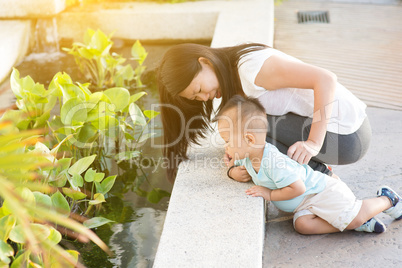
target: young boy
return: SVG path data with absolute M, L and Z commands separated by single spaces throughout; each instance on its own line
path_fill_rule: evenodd
M 381 187 L 377 193 L 377 197 L 364 200 L 357 200 L 353 193 L 344 182 L 311 169 L 308 165 L 302 165 L 283 154 L 274 146 L 265 141 L 266 134 L 268 125 L 264 108 L 256 99 L 246 99 L 240 96 L 236 96 L 229 100 L 216 117 L 219 133 L 225 142 L 226 153 L 236 166 L 245 166 L 253 181 L 257 185 L 245 191 L 248 195 L 263 197 L 266 201 L 271 201 L 280 210 L 295 213 L 293 221 L 296 231 L 302 234 L 320 234 L 351 230 L 381 233 L 386 230 L 385 225 L 373 216 L 383 212 L 398 220 L 402 218 L 402 201 L 400 196 L 390 188 L 386 186 Z

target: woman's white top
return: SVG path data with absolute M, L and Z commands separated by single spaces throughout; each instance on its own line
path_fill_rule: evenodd
M 289 88 L 285 88 L 274 90 L 266 90 L 265 88 L 255 85 L 255 79 L 265 61 L 272 55 L 277 55 L 293 61 L 302 61 L 273 48 L 268 48 L 252 52 L 243 56 L 239 62 L 239 74 L 244 93 L 250 97 L 258 98 L 266 110 L 266 114 L 277 116 L 286 114 L 290 112 L 307 117 L 313 117 L 314 101 L 314 93 L 312 89 Z M 327 127 L 327 131 L 345 135 L 353 133 L 359 129 L 367 115 L 365 111 L 366 105 L 341 84 L 337 82 L 334 99 L 332 114 L 328 115 L 329 119 Z

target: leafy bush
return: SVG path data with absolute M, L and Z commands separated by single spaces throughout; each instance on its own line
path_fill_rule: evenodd
M 108 173 L 108 159 L 119 163 L 124 161 L 128 162 L 141 156 L 138 147 L 155 134 L 148 130 L 148 124 L 159 113 L 151 110 L 143 111 L 134 103 L 147 93 L 141 92 L 130 95 L 127 89 L 119 87 L 110 88 L 102 92 L 91 93 L 88 88 L 88 84 L 74 84 L 69 76 L 64 73 L 56 73 L 47 90 L 42 85 L 34 82 L 29 76 L 20 79 L 18 70 L 14 69 L 11 75 L 11 83 L 12 89 L 17 99 L 17 105 L 21 110 L 9 110 L 5 113 L 0 121 L 10 120 L 21 130 L 44 127 L 46 130 L 47 144 L 36 144 L 36 150 L 49 154 L 49 149 L 57 145 L 57 150 L 63 152 L 63 157 L 60 161 L 54 158 L 55 163 L 61 162 L 59 168 L 50 172 L 46 171 L 47 182 L 56 187 L 65 187 L 67 183 L 73 189 L 62 192 L 75 201 L 85 198 L 85 194 L 79 194 L 81 188 L 91 192 L 91 198 L 95 198 L 99 202 L 111 187 L 105 187 L 116 179 L 109 177 L 104 179 L 104 173 Z M 55 106 L 57 98 L 61 104 L 55 115 L 49 120 L 50 112 Z M 91 199 L 89 206 L 94 205 L 95 200 Z M 95 168 L 86 171 L 91 166 Z
M 81 71 L 84 75 L 88 74 L 90 81 L 96 85 L 95 91 L 115 86 L 120 87 L 130 87 L 133 80 L 135 81 L 137 87 L 142 87 L 141 76 L 145 70 L 143 63 L 148 54 L 137 39 L 136 43 L 132 46 L 131 53 L 133 58 L 138 64 L 135 71 L 130 64 L 124 65 L 121 65 L 126 62 L 126 59 L 115 53 L 110 53 L 113 43 L 111 40 L 111 35 L 108 36 L 99 30 L 96 31 L 88 29 L 84 37 L 84 43 L 74 42 L 72 48 L 62 48 L 73 56 Z
M 42 134 L 37 130 L 18 132 L 10 122 L 1 122 L 0 128 L 0 184 L 0 267 L 8 267 L 11 263 L 11 267 L 72 267 L 81 266 L 77 263 L 79 252 L 71 250 L 65 250 L 58 245 L 62 237 L 59 228 L 63 227 L 81 235 L 81 241 L 86 241 L 90 239 L 107 252 L 107 247 L 96 235 L 83 225 L 69 217 L 68 206 L 63 196 L 53 188 L 48 186 L 40 175 L 40 170 L 51 170 L 55 168 L 52 161 L 55 151 L 44 154 L 35 149 L 30 150 L 31 145 L 38 144 L 38 137 Z
M 132 94 L 124 87 L 134 80 L 137 87 L 142 86 L 140 78 L 145 68 L 142 64 L 147 54 L 138 41 L 132 48 L 132 54 L 138 62 L 138 67 L 134 71 L 130 65 L 122 66 L 125 59 L 118 55 L 108 53 L 112 44 L 109 37 L 98 31 L 89 30 L 85 38 L 88 45 L 74 44 L 73 48 L 69 50 L 83 70 L 92 69 L 92 78 L 97 84 L 95 93 L 91 92 L 91 83 L 74 83 L 68 74 L 59 72 L 53 78 L 47 89 L 41 84 L 37 83 L 29 76 L 21 78 L 18 70 L 13 69 L 10 79 L 11 88 L 16 98 L 17 110 L 7 110 L 0 119 L 0 267 L 10 264 L 15 268 L 27 263 L 33 267 L 53 266 L 70 267 L 78 266 L 78 252 L 65 250 L 58 245 L 61 239 L 61 234 L 77 234 L 85 241 L 92 240 L 104 250 L 108 250 L 106 245 L 87 228 L 95 228 L 113 221 L 99 216 L 102 204 L 106 201 L 118 176 L 109 174 L 110 163 L 115 162 L 126 169 L 138 169 L 142 171 L 141 175 L 136 177 L 131 186 L 124 186 L 123 193 L 129 187 L 139 195 L 154 203 L 171 194 L 155 187 L 149 193 L 139 188 L 148 179 L 140 167 L 133 166 L 131 162 L 142 158 L 140 146 L 155 134 L 149 128 L 150 121 L 160 113 L 150 110 L 142 111 L 135 102 L 148 93 L 142 91 Z M 83 225 L 71 219 L 71 214 L 80 219 Z M 67 232 L 61 232 L 60 227 L 66 228 Z M 93 217 L 89 219 L 80 215 Z

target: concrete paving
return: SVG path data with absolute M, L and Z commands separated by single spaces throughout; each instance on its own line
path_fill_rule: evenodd
M 13 66 L 14 66 L 25 57 L 29 50 L 30 44 L 30 38 L 32 35 L 31 27 L 32 29 L 32 22 L 29 20 L 0 20 L 0 40 L 2 40 L 0 43 L 0 57 L 1 61 L 0 66 L 0 83 L 9 75 Z
M 293 228 L 291 214 L 280 212 L 270 204 L 268 210 L 268 220 L 266 227 L 265 243 L 263 261 L 263 267 L 394 267 L 402 267 L 402 221 L 394 221 L 388 216 L 382 213 L 378 216 L 387 226 L 387 231 L 382 234 L 373 234 L 350 231 L 335 234 L 306 236 L 296 233 Z M 334 172 L 350 187 L 357 197 L 361 199 L 374 197 L 378 187 L 382 185 L 387 185 L 402 194 L 402 167 L 401 163 L 402 155 L 402 112 L 378 108 L 368 108 L 367 112 L 371 123 L 373 134 L 369 151 L 364 158 L 355 164 L 342 166 L 334 166 Z
M 6 0 L 0 0 L 0 18 L 8 18 L 12 19 L 19 18 L 29 18 L 48 17 L 57 14 L 62 11 L 66 8 L 66 0 L 35 0 L 33 5 L 33 1 L 29 0 L 12 0 L 14 1 Z

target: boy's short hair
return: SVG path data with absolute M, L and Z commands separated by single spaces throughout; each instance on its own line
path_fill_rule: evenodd
M 248 126 L 254 128 L 263 128 L 267 129 L 268 123 L 267 121 L 265 108 L 261 104 L 258 99 L 250 97 L 244 97 L 240 95 L 236 95 L 229 99 L 222 109 L 221 109 L 213 120 L 215 122 L 221 118 L 229 111 L 235 108 L 237 112 L 235 118 L 233 118 L 237 123 L 241 118 L 241 122 L 248 122 L 249 119 L 253 117 L 258 117 L 260 123 L 256 123 L 254 118 Z M 240 116 L 240 118 L 237 117 Z

